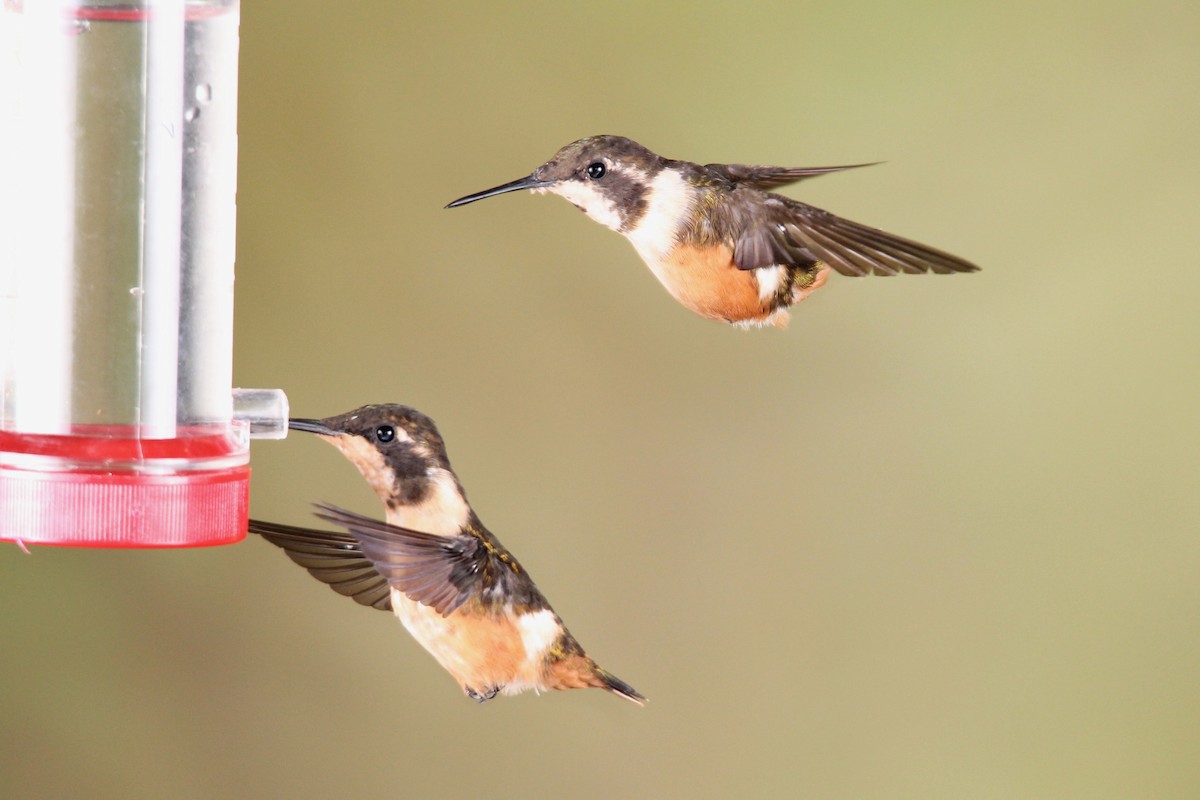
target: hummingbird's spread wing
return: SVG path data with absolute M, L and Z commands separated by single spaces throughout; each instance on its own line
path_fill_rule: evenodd
M 854 276 L 933 272 L 943 274 L 978 271 L 978 266 L 943 251 L 839 217 L 826 211 L 777 195 L 768 195 L 752 217 L 745 221 L 734 243 L 734 262 L 743 270 L 782 264 L 811 270 L 817 260 L 845 275 Z
M 391 610 L 390 586 L 387 580 L 364 555 L 357 540 L 345 533 L 305 528 L 250 519 L 249 532 L 258 534 L 268 541 L 284 550 L 290 558 L 319 580 L 329 585 L 340 594 L 351 597 L 361 604 L 382 610 Z
M 767 190 L 790 184 L 808 178 L 839 171 L 874 165 L 880 162 L 872 162 L 861 164 L 826 167 L 811 167 L 807 168 L 760 165 L 726 164 L 708 164 L 703 166 L 707 171 L 733 183 L 763 190 Z
M 328 505 L 317 505 L 317 517 L 347 529 L 380 575 L 411 599 L 431 607 L 445 617 L 475 597 L 488 604 L 510 604 L 528 610 L 549 608 L 548 603 L 515 559 L 486 531 L 473 529 L 455 536 L 443 536 L 407 529 Z

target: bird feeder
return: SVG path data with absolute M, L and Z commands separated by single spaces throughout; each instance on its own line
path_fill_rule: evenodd
M 145 0 L 136 3 L 68 0 L 0 0 L 0 443 L 0 539 L 28 543 L 102 547 L 180 547 L 232 543 L 246 536 L 249 484 L 249 438 L 286 436 L 287 401 L 281 390 L 232 390 L 238 23 L 238 0 Z

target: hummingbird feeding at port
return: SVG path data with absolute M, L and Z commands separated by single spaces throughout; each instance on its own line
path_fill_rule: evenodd
M 818 175 L 871 165 L 797 168 L 735 164 L 701 164 L 664 158 L 626 137 L 605 135 L 588 137 L 567 145 L 528 176 L 451 202 L 447 208 L 522 189 L 561 195 L 596 221 L 625 236 L 669 293 L 682 305 L 701 316 L 746 327 L 787 325 L 790 307 L 824 285 L 832 269 L 847 276 L 974 272 L 978 266 L 948 253 L 850 220 L 770 191 Z
M 412 636 L 453 676 L 468 697 L 482 703 L 499 694 L 597 687 L 641 705 L 646 699 L 631 686 L 599 667 L 576 641 L 518 561 L 479 520 L 448 460 L 445 445 L 432 419 L 403 405 L 368 405 L 337 417 L 289 420 L 290 429 L 311 432 L 335 446 L 359 470 L 386 506 L 386 523 L 328 505 L 317 505 L 317 516 L 342 530 L 331 531 L 250 520 L 249 530 L 281 548 L 314 577 L 361 604 L 394 613 Z

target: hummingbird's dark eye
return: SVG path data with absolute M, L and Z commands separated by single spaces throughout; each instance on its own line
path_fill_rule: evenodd
M 375 437 L 379 443 L 388 443 L 394 440 L 396 435 L 395 428 L 390 425 L 381 425 L 376 428 L 375 433 Z
M 586 169 L 586 173 L 588 177 L 594 180 L 602 178 L 606 172 L 606 168 L 604 164 L 600 162 L 596 162 L 589 165 Z

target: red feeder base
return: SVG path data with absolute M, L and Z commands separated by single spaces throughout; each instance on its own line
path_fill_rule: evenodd
M 250 467 L 246 445 L 232 431 L 207 429 L 199 435 L 173 439 L 139 439 L 120 436 L 120 429 L 90 429 L 87 435 L 0 434 L 0 539 L 26 544 L 117 548 L 206 546 L 241 542 L 247 529 Z

